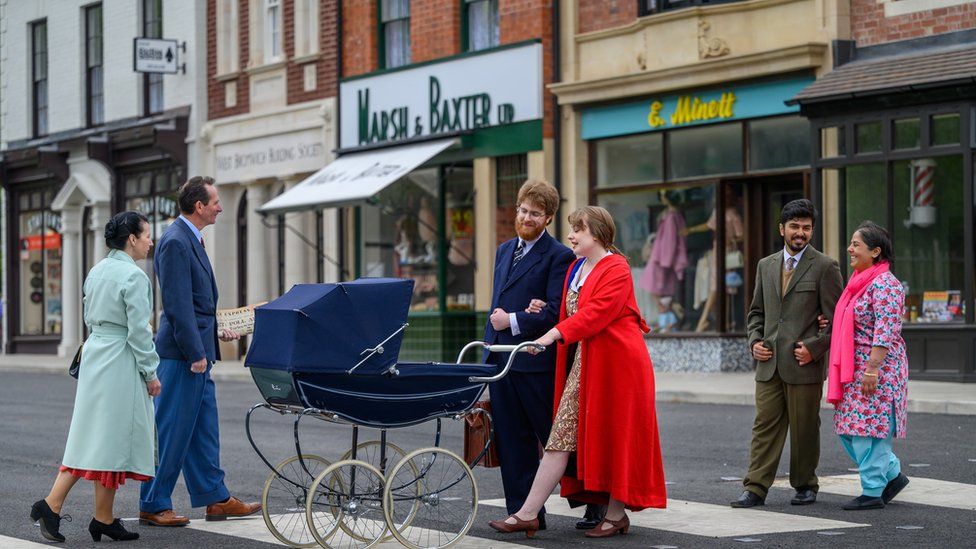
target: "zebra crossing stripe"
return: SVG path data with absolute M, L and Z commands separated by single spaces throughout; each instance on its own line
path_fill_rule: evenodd
M 976 489 L 973 485 L 927 478 L 910 476 L 911 471 L 908 471 L 910 482 L 896 498 L 895 502 L 919 504 L 968 510 L 976 510 Z M 862 494 L 859 475 L 855 474 L 842 475 L 823 477 L 819 479 L 819 493 L 827 493 L 854 497 Z M 786 479 L 775 481 L 774 487 L 792 489 Z
M 7 549 L 49 549 L 53 545 L 34 542 L 11 537 L 0 535 L 0 547 Z
M 716 538 L 735 537 L 764 534 L 863 527 L 870 525 L 807 516 L 749 509 L 734 509 L 729 506 L 669 499 L 667 509 L 649 509 L 636 513 L 629 513 L 631 526 Z M 571 509 L 565 499 L 555 495 L 549 497 L 546 504 L 547 513 L 575 517 L 580 516 L 580 511 Z M 481 501 L 479 505 L 505 507 L 503 499 Z

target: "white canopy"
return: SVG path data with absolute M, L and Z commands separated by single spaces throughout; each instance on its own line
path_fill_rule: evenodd
M 454 138 L 343 155 L 286 192 L 265 203 L 258 211 L 264 214 L 280 214 L 285 212 L 348 205 L 368 199 L 455 143 Z

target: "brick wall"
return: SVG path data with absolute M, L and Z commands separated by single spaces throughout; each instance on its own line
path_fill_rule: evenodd
M 912 13 L 894 17 L 885 17 L 884 4 L 874 0 L 852 0 L 852 34 L 858 46 L 867 46 L 963 30 L 976 28 L 976 3 L 970 3 L 927 11 Z
M 578 27 L 580 33 L 584 33 L 617 27 L 625 25 L 637 19 L 637 1 L 633 0 L 578 0 Z
M 499 0 L 500 44 L 508 44 L 541 38 L 543 45 L 543 85 L 547 85 L 553 81 L 552 64 L 552 8 L 549 0 Z M 543 93 L 543 105 L 544 111 L 543 134 L 545 138 L 553 138 L 553 131 L 551 94 L 546 88 Z
M 410 7 L 411 11 L 410 29 L 411 39 L 411 58 L 414 63 L 455 55 L 461 52 L 461 2 L 456 0 L 413 0 Z
M 225 98 L 225 85 L 227 81 L 219 81 L 214 78 L 217 70 L 216 0 L 207 0 L 207 72 L 208 120 L 249 112 L 249 76 L 244 70 L 247 65 L 249 57 L 249 21 L 248 0 L 238 0 L 238 55 L 239 59 L 238 76 L 234 79 L 237 83 L 236 106 L 227 108 Z
M 288 59 L 287 72 L 287 103 L 292 104 L 335 96 L 337 92 L 336 66 L 337 60 L 337 0 L 319 0 L 319 49 L 320 55 L 317 60 L 299 64 L 291 60 L 295 51 L 294 22 L 294 1 L 287 1 L 283 3 L 284 50 Z M 304 92 L 304 66 L 314 62 L 316 73 L 316 89 Z
M 342 64 L 344 77 L 354 76 L 371 72 L 378 69 L 378 43 L 377 36 L 378 2 L 374 0 L 342 0 L 343 47 L 342 51 L 343 55 Z

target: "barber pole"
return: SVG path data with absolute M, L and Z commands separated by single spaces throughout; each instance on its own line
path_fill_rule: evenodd
M 911 162 L 910 169 L 912 184 L 912 200 L 909 219 L 907 225 L 914 225 L 922 228 L 932 226 L 936 219 L 936 210 L 934 202 L 934 175 L 936 163 L 933 159 L 919 159 Z

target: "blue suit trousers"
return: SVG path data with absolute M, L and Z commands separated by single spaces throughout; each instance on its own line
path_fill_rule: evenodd
M 141 484 L 140 511 L 154 513 L 173 508 L 171 496 L 181 471 L 194 508 L 225 501 L 231 496 L 224 484 L 224 472 L 219 466 L 219 425 L 214 383 L 210 375 L 212 363 L 203 374 L 192 373 L 188 361 L 161 358 L 157 373 L 163 389 L 155 399 L 155 414 L 158 438 L 158 465 L 154 480 Z

